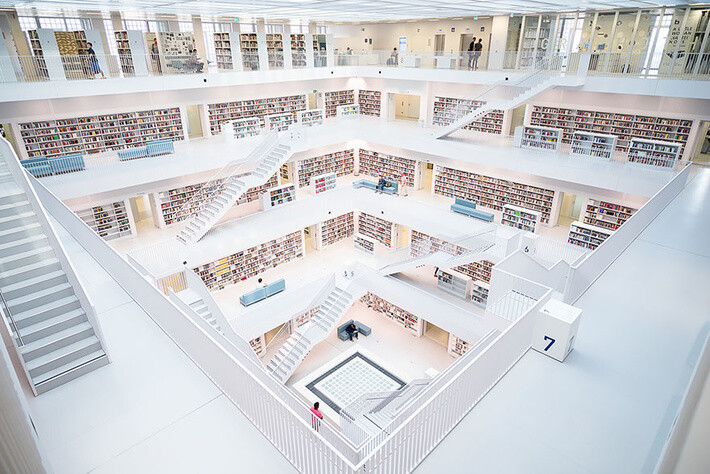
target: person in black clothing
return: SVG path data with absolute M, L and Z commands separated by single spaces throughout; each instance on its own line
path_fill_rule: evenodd
M 482 43 L 482 39 L 479 39 L 478 43 L 476 43 L 474 47 L 473 60 L 473 65 L 474 69 L 478 70 L 478 60 L 481 55 L 483 46 Z
M 384 177 L 381 177 L 379 180 L 377 185 L 376 186 L 376 191 L 379 192 L 383 192 L 387 182 Z
M 356 325 L 352 323 L 346 327 L 346 331 L 349 336 L 349 340 L 353 342 L 353 335 L 355 339 L 359 339 L 359 336 Z
M 472 64 L 473 60 L 474 52 L 476 41 L 476 37 L 473 37 L 471 42 L 470 43 L 468 48 L 467 61 L 467 66 L 470 70 L 472 68 Z

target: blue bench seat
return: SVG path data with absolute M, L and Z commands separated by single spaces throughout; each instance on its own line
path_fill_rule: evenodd
M 85 163 L 82 154 L 72 154 L 63 156 L 34 158 L 19 161 L 30 174 L 36 177 L 40 177 L 73 172 L 80 171 L 85 169 Z
M 350 339 L 346 329 L 350 324 L 354 322 L 357 328 L 359 334 L 361 334 L 368 337 L 371 333 L 371 328 L 358 321 L 355 321 L 351 319 L 342 325 L 338 327 L 337 332 L 339 339 L 344 341 Z
M 243 306 L 248 306 L 258 302 L 285 290 L 285 279 L 281 279 L 269 284 L 263 288 L 258 288 L 250 292 L 244 294 L 240 296 L 240 301 Z
M 146 157 L 148 156 L 147 147 L 143 145 L 142 147 L 138 147 L 121 150 L 118 151 L 119 160 L 124 161 L 136 159 Z
M 147 142 L 146 147 L 148 156 L 154 156 L 172 153 L 174 153 L 174 144 L 172 140 L 158 140 L 150 142 Z
M 374 190 L 376 190 L 377 184 L 378 183 L 370 180 L 362 179 L 353 182 L 353 188 L 361 188 L 363 187 Z M 388 194 L 397 194 L 398 190 L 398 182 L 390 180 L 385 180 L 389 185 L 384 188 L 383 191 Z
M 494 218 L 493 214 L 476 209 L 476 203 L 474 202 L 459 198 L 456 198 L 454 204 L 451 205 L 450 209 L 454 212 L 460 213 L 466 215 L 489 222 L 492 222 Z

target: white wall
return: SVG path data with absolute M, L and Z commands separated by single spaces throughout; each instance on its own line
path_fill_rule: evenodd
M 445 46 L 445 51 L 459 51 L 460 34 L 471 34 L 478 38 L 483 38 L 483 50 L 487 51 L 491 42 L 490 37 L 492 31 L 493 17 L 487 17 L 476 20 L 446 20 L 363 24 L 357 25 L 332 25 L 331 30 L 334 36 L 334 47 L 341 49 L 348 47 L 357 51 L 364 49 L 389 50 L 399 45 L 398 37 L 407 36 L 407 47 L 409 51 L 434 51 L 434 37 L 437 33 L 446 35 Z M 364 38 L 373 38 L 372 46 L 365 47 Z M 505 32 L 502 39 L 505 41 Z

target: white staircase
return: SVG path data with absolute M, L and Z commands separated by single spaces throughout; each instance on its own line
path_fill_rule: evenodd
M 8 177 L 9 173 L 4 161 L 0 158 L 0 265 L 0 310 L 3 314 L 11 331 L 30 383 L 36 394 L 42 393 L 109 363 L 108 357 L 86 312 L 94 309 L 83 307 L 79 298 L 26 194 Z
M 504 82 L 493 86 L 487 90 L 475 100 L 486 101 L 483 105 L 473 110 L 469 107 L 459 110 L 460 117 L 450 124 L 435 131 L 433 135 L 436 139 L 445 137 L 467 125 L 481 119 L 488 113 L 494 110 L 509 110 L 519 107 L 550 88 L 563 85 L 572 87 L 584 84 L 584 77 L 565 77 L 557 73 L 544 70 L 538 70 L 527 74 L 513 83 Z M 487 97 L 495 97 L 495 92 L 501 87 L 514 87 L 525 89 L 514 97 L 507 100 L 494 99 L 489 101 Z
M 449 269 L 487 259 L 497 259 L 499 253 L 494 243 L 484 243 L 478 247 L 457 255 L 455 255 L 442 251 L 437 251 L 422 255 L 413 256 L 401 261 L 388 264 L 383 267 L 379 270 L 381 274 L 386 276 L 401 272 L 425 265 L 435 266 L 443 270 Z
M 189 288 L 178 293 L 177 296 L 182 300 L 197 314 L 207 322 L 216 330 L 221 333 L 224 333 L 217 318 L 211 312 L 207 304 L 196 292 Z
M 265 184 L 290 157 L 292 153 L 290 145 L 286 144 L 286 140 L 278 140 L 278 135 L 267 137 L 263 147 L 259 149 L 263 157 L 254 171 L 246 175 L 237 177 L 238 167 L 230 166 L 231 174 L 220 172 L 226 178 L 216 178 L 205 184 L 203 189 L 215 189 L 207 194 L 198 193 L 195 198 L 203 201 L 198 203 L 191 201 L 185 205 L 193 208 L 197 206 L 200 210 L 197 215 L 190 219 L 177 236 L 178 241 L 186 245 L 198 241 L 235 205 L 242 195 L 251 188 Z M 216 183 L 223 180 L 225 184 Z
M 314 345 L 323 340 L 330 334 L 352 305 L 354 300 L 362 295 L 352 295 L 343 288 L 336 286 L 329 294 L 311 321 L 298 328 L 286 341 L 279 351 L 267 364 L 267 371 L 273 375 L 278 381 L 285 383 L 293 373 Z

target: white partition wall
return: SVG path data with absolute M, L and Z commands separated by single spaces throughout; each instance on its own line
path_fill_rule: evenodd
M 105 53 L 101 31 L 92 29 L 90 30 L 85 30 L 84 32 L 87 42 L 92 43 L 93 48 L 95 52 L 96 57 L 100 67 L 104 74 L 108 76 L 110 70 L 108 60 Z
M 17 78 L 10 53 L 10 49 L 5 39 L 3 38 L 7 38 L 11 41 L 12 36 L 10 34 L 6 34 L 3 30 L 0 30 L 0 79 L 4 82 L 16 82 Z

